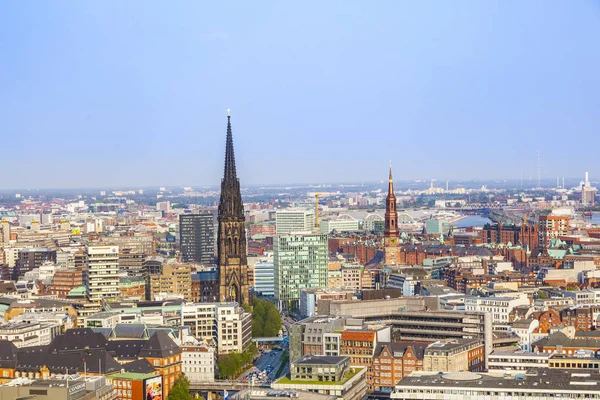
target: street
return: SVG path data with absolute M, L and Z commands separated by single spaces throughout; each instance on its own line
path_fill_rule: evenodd
M 258 375 L 260 372 L 267 371 L 266 379 L 261 382 L 269 383 L 286 374 L 289 372 L 289 366 L 287 362 L 279 375 L 277 375 L 283 361 L 281 360 L 282 356 L 286 351 L 288 346 L 287 343 L 282 343 L 279 351 L 273 350 L 266 351 L 257 358 L 252 368 L 238 378 L 238 381 L 243 382 L 245 380 L 249 382 L 253 375 L 255 378 L 255 383 L 259 385 L 260 381 Z

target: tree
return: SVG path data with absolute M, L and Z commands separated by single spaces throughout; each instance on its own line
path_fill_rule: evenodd
M 281 318 L 277 309 L 273 306 L 268 309 L 264 323 L 264 328 L 263 333 L 265 337 L 273 337 L 277 336 L 281 328 L 282 323 Z
M 235 375 L 237 371 L 240 367 L 237 362 L 236 358 L 234 356 L 235 353 L 231 353 L 229 354 L 221 355 L 218 363 L 219 367 L 220 374 L 221 378 L 232 377 Z
M 253 319 L 253 337 L 275 337 L 281 329 L 281 318 L 277 309 L 274 304 L 268 301 L 259 299 L 254 299 L 254 308 L 252 313 Z
M 194 400 L 190 392 L 190 387 L 188 378 L 185 375 L 181 375 L 175 380 L 170 392 L 166 400 Z
M 245 366 L 253 363 L 254 359 L 258 354 L 258 349 L 254 343 L 252 343 L 241 353 L 233 352 L 219 356 L 218 364 L 221 378 L 227 378 L 236 376 L 243 371 Z
M 252 315 L 253 321 L 252 325 L 253 333 L 253 337 L 264 337 L 263 330 L 264 332 L 264 319 L 266 314 L 265 305 L 265 301 L 261 300 L 255 299 L 254 304 Z
M 250 313 L 252 312 L 252 307 L 246 302 L 244 302 L 243 306 L 242 306 L 245 312 Z

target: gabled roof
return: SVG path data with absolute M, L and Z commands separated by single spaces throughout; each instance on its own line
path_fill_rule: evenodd
M 107 343 L 107 351 L 115 357 L 122 359 L 137 359 L 140 352 L 146 343 L 148 341 L 137 339 L 131 340 L 112 340 Z
M 16 346 L 12 342 L 5 340 L 0 340 L 0 368 L 14 368 L 15 364 L 16 364 L 17 350 Z
M 44 366 L 48 367 L 50 372 L 63 374 L 68 371 L 77 372 L 82 372 L 86 370 L 91 373 L 109 373 L 119 371 L 121 368 L 120 364 L 104 349 L 72 351 L 62 352 L 55 354 L 51 352 L 49 346 L 32 346 L 18 349 L 16 360 L 16 368 L 24 371 L 37 372 Z
M 423 360 L 426 348 L 431 343 L 419 343 L 397 342 L 387 342 L 380 344 L 376 347 L 374 357 L 379 357 L 385 348 L 390 353 L 392 357 L 397 358 L 402 357 L 410 347 L 417 360 Z
M 106 348 L 107 340 L 101 333 L 96 333 L 90 328 L 67 329 L 63 335 L 56 336 L 49 346 L 50 353 L 55 354 L 71 351 L 94 350 L 102 349 Z
M 127 372 L 136 373 L 140 373 L 145 374 L 154 372 L 154 367 L 145 359 L 140 359 L 138 360 L 123 364 L 121 364 L 121 368 Z
M 145 324 L 137 324 L 117 323 L 113 331 L 112 337 L 116 338 L 131 339 L 139 339 L 148 337 L 148 333 Z
M 572 339 L 567 336 L 561 332 L 556 332 L 533 343 L 533 344 L 537 346 L 548 347 L 554 347 L 560 345 L 564 347 L 572 347 L 582 349 L 595 349 L 600 348 L 600 338 L 596 337 L 576 337 Z
M 179 346 L 170 338 L 166 332 L 162 331 L 157 331 L 145 344 L 139 354 L 139 357 L 150 358 L 164 358 L 181 353 Z

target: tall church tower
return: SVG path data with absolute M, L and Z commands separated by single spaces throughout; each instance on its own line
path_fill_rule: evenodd
M 386 198 L 385 228 L 384 235 L 384 251 L 385 259 L 384 261 L 386 266 L 395 265 L 399 265 L 399 254 L 400 256 L 399 239 L 398 216 L 396 205 L 396 198 L 394 192 L 392 173 L 392 169 L 390 164 L 388 188 L 388 194 Z
M 239 180 L 236 173 L 234 150 L 229 109 L 227 129 L 224 174 L 221 184 L 221 192 L 218 210 L 218 239 L 219 297 L 221 302 L 230 301 L 237 301 L 241 307 L 244 303 L 250 304 L 252 300 L 249 295 L 245 220 Z

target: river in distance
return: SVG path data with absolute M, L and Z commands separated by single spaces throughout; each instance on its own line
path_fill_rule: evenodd
M 471 215 L 452 224 L 454 226 L 457 228 L 464 228 L 484 226 L 485 224 L 493 222 L 488 218 L 483 216 L 475 215 Z

